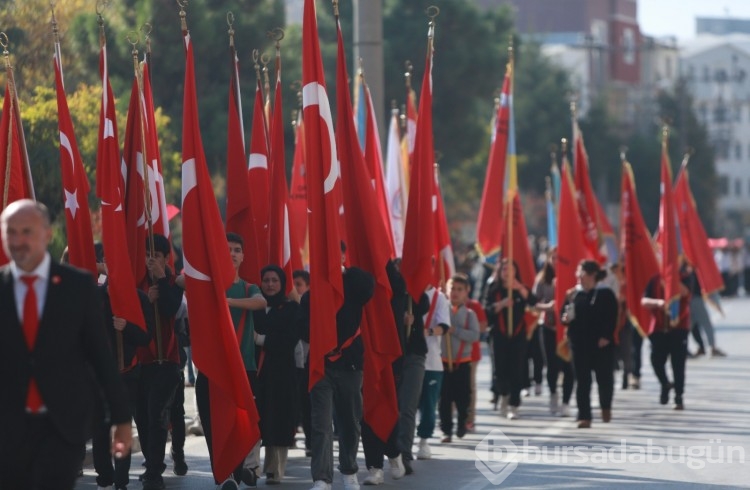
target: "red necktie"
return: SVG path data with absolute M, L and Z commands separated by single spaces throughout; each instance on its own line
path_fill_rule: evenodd
M 38 309 L 36 293 L 34 287 L 34 283 L 39 276 L 33 275 L 28 276 L 22 276 L 21 280 L 26 284 L 27 288 L 23 308 L 23 325 L 25 338 L 29 351 L 33 351 L 38 331 Z M 37 413 L 42 405 L 42 400 L 35 380 L 32 375 L 29 381 L 29 385 L 26 404 L 27 410 L 33 413 Z

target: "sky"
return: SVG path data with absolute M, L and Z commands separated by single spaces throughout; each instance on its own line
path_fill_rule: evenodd
M 641 31 L 645 34 L 658 37 L 674 35 L 680 40 L 690 39 L 695 36 L 695 16 L 726 17 L 750 19 L 750 0 L 638 0 L 638 18 Z

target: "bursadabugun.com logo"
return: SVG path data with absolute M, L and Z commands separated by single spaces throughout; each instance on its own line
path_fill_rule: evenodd
M 475 448 L 476 457 L 475 466 L 493 485 L 499 485 L 518 467 L 519 463 L 564 465 L 657 464 L 667 463 L 684 465 L 693 470 L 701 470 L 708 465 L 725 464 L 745 464 L 745 448 L 741 446 L 722 445 L 720 439 L 710 439 L 707 444 L 668 446 L 657 445 L 652 439 L 647 439 L 646 444 L 629 444 L 626 439 L 620 439 L 619 444 L 603 445 L 554 445 L 546 446 L 532 445 L 527 438 L 519 445 L 514 444 L 500 429 L 494 429 Z
M 494 429 L 486 436 L 482 440 L 475 448 L 476 457 L 475 466 L 493 485 L 499 485 L 517 468 L 518 464 L 517 459 L 519 455 L 517 446 L 499 429 Z

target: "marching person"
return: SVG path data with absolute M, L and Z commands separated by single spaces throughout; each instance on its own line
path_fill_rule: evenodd
M 302 427 L 305 438 L 304 443 L 306 457 L 311 456 L 310 428 L 311 424 L 310 415 L 310 401 L 308 389 L 309 369 L 308 359 L 309 357 L 309 343 L 300 339 L 295 349 L 295 361 L 297 376 L 297 390 L 298 424 Z M 310 289 L 310 275 L 308 271 L 302 269 L 293 271 L 293 280 L 294 288 L 298 296 L 297 301 Z
M 11 262 L 0 269 L 0 327 L 3 339 L 0 343 L 0 376 L 4 383 L 0 406 L 0 489 L 72 490 L 80 468 L 81 455 L 93 423 L 102 424 L 104 420 L 94 420 L 96 387 L 102 394 L 109 412 L 109 423 L 115 427 L 111 448 L 115 458 L 122 458 L 129 454 L 132 437 L 128 395 L 118 371 L 104 326 L 104 319 L 94 280 L 90 274 L 53 262 L 47 250 L 52 234 L 48 210 L 44 204 L 24 198 L 9 204 L 0 215 L 0 226 L 4 251 Z
M 570 341 L 577 384 L 576 395 L 578 410 L 578 428 L 590 428 L 592 419 L 590 394 L 592 381 L 592 369 L 596 374 L 603 423 L 611 421 L 614 384 L 614 335 L 617 322 L 618 306 L 616 297 L 611 288 L 597 286 L 607 273 L 594 260 L 584 260 L 579 265 L 576 272 L 578 285 L 568 291 L 566 303 L 563 307 L 562 322 L 568 326 L 567 334 Z
M 669 312 L 665 310 L 666 306 L 663 279 L 661 275 L 657 275 L 649 282 L 641 304 L 651 312 L 651 320 L 648 331 L 652 349 L 651 356 L 651 363 L 655 373 L 661 385 L 660 404 L 664 405 L 668 404 L 670 391 L 674 388 L 675 392 L 674 403 L 674 410 L 684 410 L 683 398 L 685 381 L 685 367 L 687 356 L 687 342 L 689 331 L 689 313 L 690 290 L 681 282 L 678 310 L 676 318 L 671 318 Z M 670 382 L 666 372 L 666 363 L 668 358 L 671 362 L 674 383 Z
M 696 340 L 700 346 L 696 356 L 702 355 L 706 353 L 701 336 L 701 330 L 705 331 L 711 354 L 712 357 L 725 357 L 726 355 L 723 351 L 716 346 L 714 328 L 707 310 L 701 286 L 696 272 L 691 264 L 685 262 L 683 274 L 683 282 L 690 292 L 691 296 L 689 305 L 690 313 L 690 323 L 692 332 Z M 750 288 L 750 283 L 745 287 Z
M 470 285 L 466 274 L 458 273 L 451 278 L 448 284 L 448 290 L 451 307 L 450 314 L 450 322 L 451 326 L 443 337 L 441 346 L 444 377 L 442 385 L 439 409 L 441 429 L 444 435 L 443 443 L 452 443 L 453 423 L 453 404 L 455 403 L 457 414 L 456 436 L 460 439 L 466 434 L 466 426 L 467 414 L 470 400 L 471 376 L 471 344 L 479 339 L 479 324 L 475 313 L 466 307 L 465 303 L 468 298 Z
M 537 299 L 521 281 L 516 263 L 503 258 L 494 273 L 493 280 L 486 291 L 485 306 L 493 342 L 497 394 L 501 399 L 501 415 L 511 420 L 517 418 L 520 404 L 520 395 L 526 372 L 522 366 L 526 361 L 526 352 L 528 344 L 525 317 L 526 308 L 537 304 Z M 512 316 L 512 326 L 508 326 L 509 315 Z
M 258 366 L 257 397 L 262 443 L 265 448 L 265 457 L 263 471 L 266 476 L 266 485 L 279 484 L 284 477 L 289 447 L 294 446 L 294 440 L 297 424 L 296 392 L 291 388 L 296 384 L 295 348 L 299 340 L 300 318 L 299 304 L 295 301 L 287 299 L 285 292 L 287 279 L 283 269 L 275 265 L 267 265 L 261 271 L 261 290 L 268 306 L 253 312 L 256 344 L 261 347 L 260 362 Z

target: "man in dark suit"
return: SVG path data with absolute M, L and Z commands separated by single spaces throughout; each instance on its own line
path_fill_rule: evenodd
M 73 489 L 80 465 L 81 452 L 91 430 L 97 390 L 102 393 L 111 425 L 115 426 L 112 450 L 117 458 L 129 453 L 132 435 L 127 395 L 106 337 L 101 307 L 92 275 L 52 262 L 47 250 L 52 234 L 47 208 L 42 204 L 26 199 L 10 203 L 0 215 L 3 248 L 12 263 L 0 269 L 0 375 L 4 385 L 0 407 L 0 489 Z

